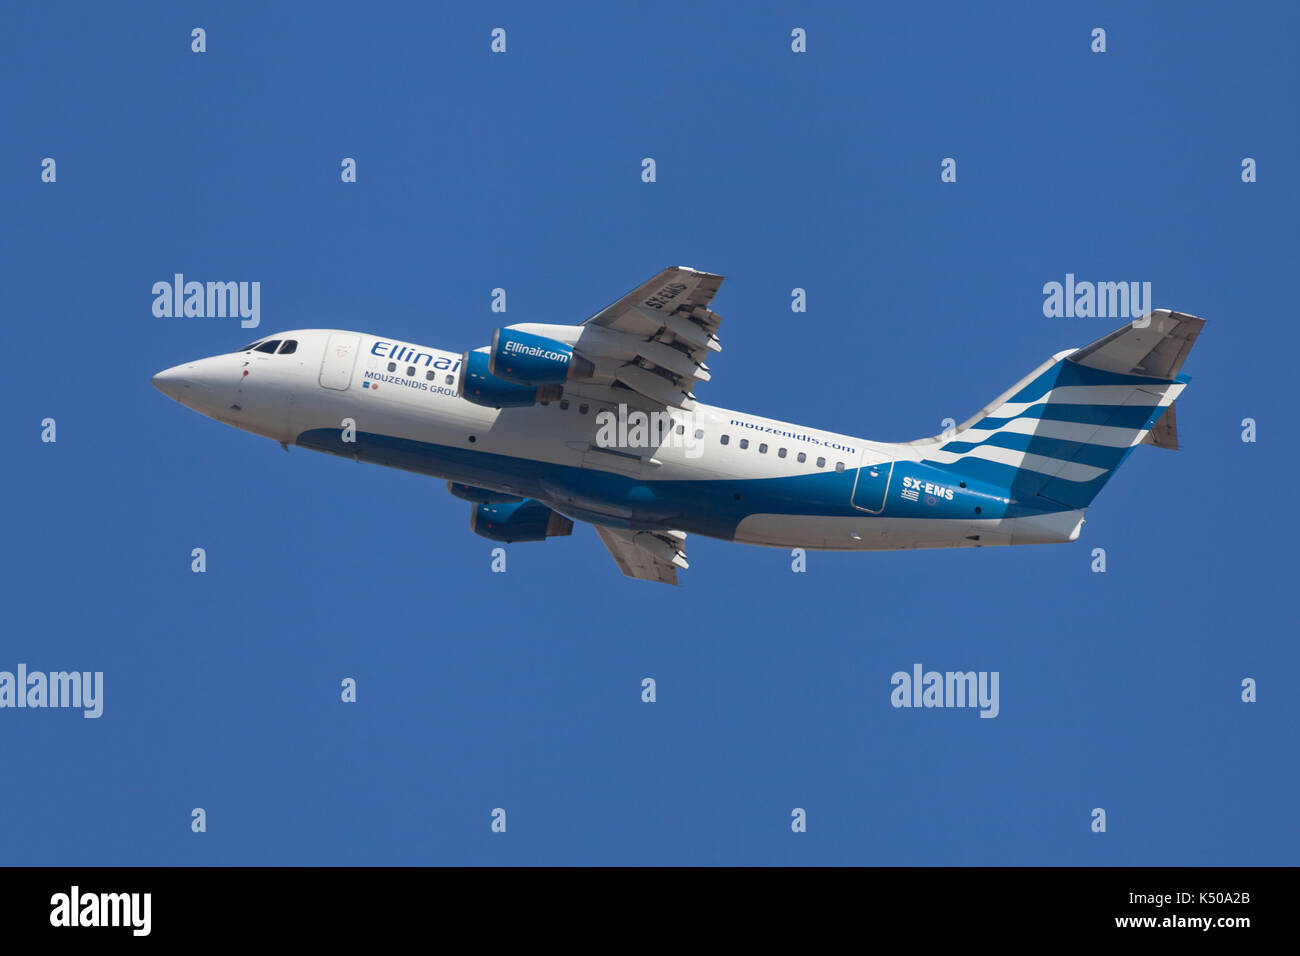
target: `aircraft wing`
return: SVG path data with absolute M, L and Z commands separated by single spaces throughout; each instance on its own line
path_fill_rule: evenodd
M 716 334 L 722 318 L 708 307 L 725 277 L 684 267 L 669 267 L 584 322 L 576 347 L 596 363 L 599 373 L 661 405 L 691 410 L 694 406 L 694 385 L 711 379 L 705 360 L 709 353 L 722 351 Z
M 657 532 L 642 531 L 638 532 L 595 526 L 598 534 L 610 552 L 623 574 L 634 579 L 654 581 L 674 585 L 678 585 L 677 570 L 689 568 L 684 552 L 685 533 L 677 531 Z
M 619 402 L 628 400 L 630 391 L 653 406 L 691 411 L 695 406 L 694 387 L 712 376 L 705 360 L 710 353 L 722 350 L 716 333 L 722 318 L 708 307 L 725 277 L 685 267 L 669 267 L 579 325 L 520 323 L 507 328 L 561 341 L 591 366 L 585 374 L 564 383 L 565 393 Z

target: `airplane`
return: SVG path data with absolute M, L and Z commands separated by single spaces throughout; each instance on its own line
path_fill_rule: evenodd
M 721 350 L 717 333 L 722 318 L 709 307 L 724 277 L 686 267 L 669 267 L 579 325 L 524 323 L 499 328 L 485 348 L 456 353 L 355 331 L 309 329 L 277 333 L 238 350 L 165 369 L 151 380 L 166 396 L 211 418 L 277 442 L 444 479 L 451 493 L 470 502 L 470 529 L 500 542 L 538 541 L 571 534 L 575 522 L 591 523 L 625 576 L 675 585 L 687 564 L 685 542 L 688 533 L 780 549 L 863 551 L 1063 543 L 1078 539 L 1087 507 L 1138 443 L 1177 449 L 1176 400 L 1190 379 L 1179 372 L 1205 321 L 1187 314 L 1157 309 L 1082 348 L 1058 352 L 958 426 L 932 437 L 898 444 L 869 440 L 702 404 L 693 391 L 712 377 L 705 360 Z

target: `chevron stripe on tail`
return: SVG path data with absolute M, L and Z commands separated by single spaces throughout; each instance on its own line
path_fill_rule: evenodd
M 1177 445 L 1172 405 L 1190 379 L 1178 373 L 1205 320 L 1166 310 L 1157 310 L 1081 349 L 1059 353 L 952 432 L 911 443 L 923 447 L 923 460 L 1004 489 L 1015 501 L 1075 509 L 1087 507 L 1135 447 L 1144 441 L 1172 448 Z M 1148 438 L 1167 411 L 1168 420 Z

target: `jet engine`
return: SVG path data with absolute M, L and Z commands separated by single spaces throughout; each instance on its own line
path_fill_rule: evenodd
M 532 386 L 557 385 L 570 380 L 590 378 L 595 370 L 592 363 L 574 352 L 571 346 L 554 339 L 509 328 L 502 328 L 494 331 L 489 352 L 489 369 L 492 374 L 514 384 Z
M 474 351 L 463 354 L 463 370 L 458 383 L 458 396 L 477 405 L 494 408 L 524 407 L 533 405 L 540 401 L 550 401 L 558 398 L 562 392 L 562 386 L 547 386 L 543 389 L 511 383 L 492 374 L 489 367 L 490 355 L 483 351 Z
M 486 538 L 507 543 L 545 540 L 549 537 L 571 535 L 574 522 L 532 498 L 511 502 L 478 504 L 471 513 L 470 526 L 475 533 Z

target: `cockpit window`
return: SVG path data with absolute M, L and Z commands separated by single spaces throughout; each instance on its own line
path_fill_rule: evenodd
M 296 350 L 298 344 L 296 340 L 286 340 L 280 348 L 278 354 L 283 355 L 293 354 Z
M 261 352 L 270 354 L 274 354 L 281 341 L 279 340 L 269 340 L 258 345 L 255 350 Z
M 241 353 L 251 351 L 261 343 L 261 339 L 256 341 L 234 351 Z

